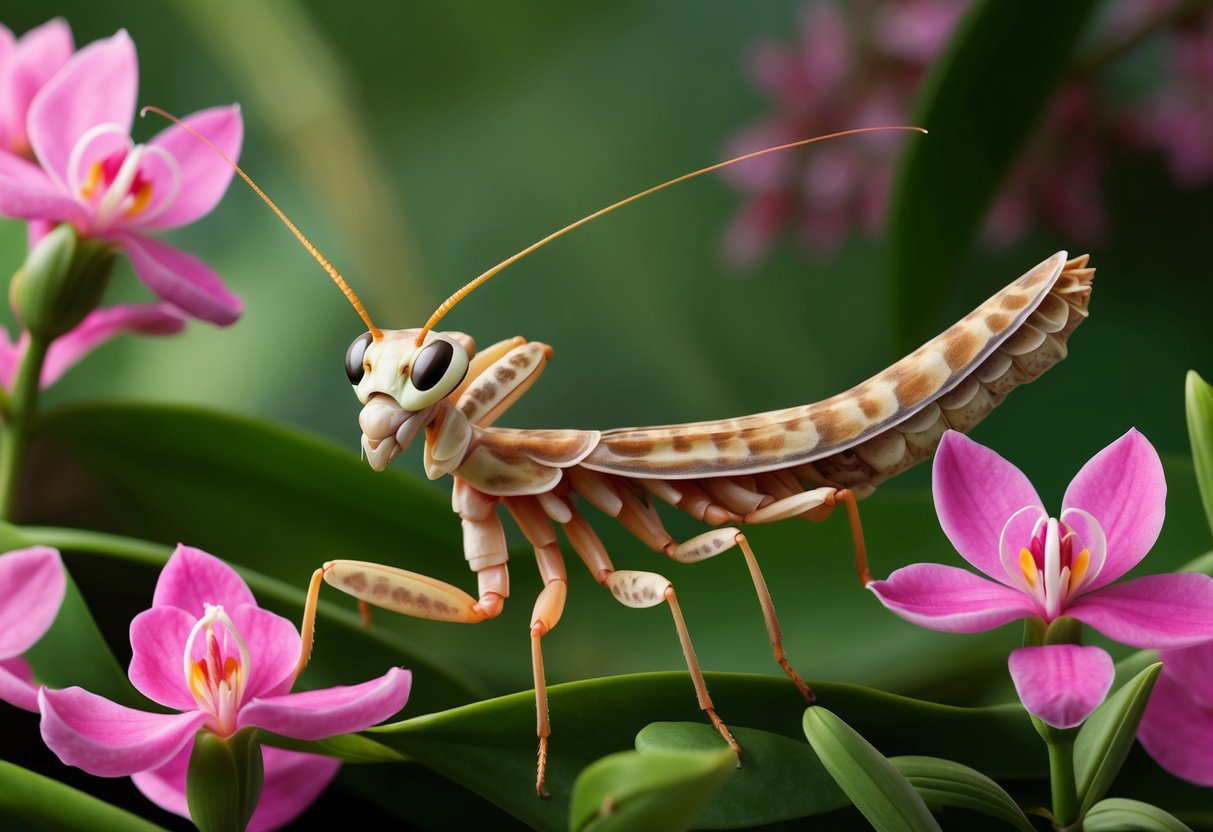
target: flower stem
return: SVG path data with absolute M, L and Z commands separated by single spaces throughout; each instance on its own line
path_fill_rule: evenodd
M 0 520 L 12 521 L 15 508 L 30 426 L 36 411 L 42 369 L 51 340 L 32 334 L 17 371 L 9 404 L 9 418 L 0 431 Z
M 1053 814 L 1058 828 L 1067 828 L 1077 820 L 1079 805 L 1073 761 L 1074 741 L 1072 737 L 1064 741 L 1051 741 L 1047 743 L 1049 757 Z

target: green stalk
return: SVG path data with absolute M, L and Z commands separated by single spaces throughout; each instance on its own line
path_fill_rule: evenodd
M 1078 798 L 1073 760 L 1074 740 L 1071 738 L 1067 741 L 1047 743 L 1049 757 L 1053 815 L 1057 826 L 1064 829 L 1068 828 L 1077 820 L 1080 806 Z
M 18 369 L 9 403 L 9 419 L 0 430 L 0 520 L 11 521 L 15 510 L 30 426 L 35 416 L 42 369 L 51 340 L 32 334 Z

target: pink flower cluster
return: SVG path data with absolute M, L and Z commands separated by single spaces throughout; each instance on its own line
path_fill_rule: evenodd
M 125 30 L 76 51 L 67 23 L 55 19 L 17 38 L 0 25 L 0 215 L 29 222 L 31 244 L 57 223 L 71 223 L 82 236 L 109 242 L 128 256 L 136 274 L 164 303 L 120 306 L 93 315 L 65 337 L 43 378 L 46 384 L 91 348 L 120 332 L 163 334 L 179 331 L 184 324 L 182 313 L 223 325 L 235 322 L 243 306 L 215 272 L 198 259 L 150 235 L 195 222 L 216 207 L 234 173 L 215 153 L 178 126 L 169 127 L 144 144 L 135 143 L 130 136 L 136 105 L 138 74 L 135 47 Z M 239 155 L 244 128 L 238 107 L 230 105 L 199 112 L 184 120 L 233 158 Z M 20 348 L 7 343 L 0 347 L 0 368 L 12 365 Z
M 1166 27 L 1162 36 L 1169 56 L 1164 78 L 1137 102 L 1113 106 L 1089 72 L 1074 78 L 1059 90 L 991 208 L 984 234 L 992 244 L 1006 244 L 1023 235 L 1038 217 L 1072 240 L 1096 244 L 1108 230 L 1102 187 L 1109 144 L 1164 151 L 1176 182 L 1190 187 L 1213 180 L 1213 9 L 1208 9 L 1182 28 Z M 968 5 L 960 0 L 863 0 L 845 7 L 835 0 L 805 0 L 795 45 L 772 39 L 758 41 L 744 62 L 754 84 L 772 103 L 775 113 L 738 133 L 729 144 L 729 156 L 842 129 L 905 122 L 926 70 L 942 49 Z M 831 252 L 857 227 L 873 235 L 883 222 L 899 140 L 878 136 L 814 148 L 811 153 L 775 155 L 729 168 L 725 176 L 745 197 L 722 237 L 724 259 L 737 268 L 751 268 L 763 259 L 785 226 L 791 225 L 804 249 Z M 1177 8 L 1176 0 L 1158 0 L 1119 7 L 1105 20 L 1096 40 L 1102 46 L 1125 42 Z
M 299 634 L 289 621 L 258 607 L 250 589 L 233 569 L 207 553 L 180 545 L 159 575 L 151 607 L 132 620 L 130 680 L 143 695 L 172 713 L 142 711 L 124 707 L 77 687 L 56 690 L 38 687 L 20 654 L 36 643 L 53 623 L 64 595 L 65 575 L 57 552 L 40 546 L 0 556 L 0 699 L 41 714 L 41 736 L 62 761 L 101 777 L 129 776 L 146 797 L 166 810 L 188 817 L 185 786 L 194 735 L 202 729 L 224 738 L 245 727 L 256 727 L 297 739 L 313 740 L 364 729 L 400 711 L 410 692 L 411 674 L 395 667 L 380 678 L 357 685 L 290 693 L 301 646 Z M 339 762 L 327 757 L 264 746 L 264 787 L 248 828 L 254 832 L 275 828 L 292 820 L 318 796 L 337 773 Z

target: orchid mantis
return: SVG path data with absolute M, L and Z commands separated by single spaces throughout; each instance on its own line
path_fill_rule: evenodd
M 368 604 L 425 619 L 475 623 L 499 616 L 510 593 L 506 541 L 499 507 L 504 509 L 532 546 L 544 586 L 534 603 L 530 629 L 539 741 L 536 790 L 542 796 L 550 731 L 541 643 L 561 619 L 569 581 L 556 527 L 595 579 L 627 607 L 669 606 L 700 707 L 740 758 L 741 749 L 714 709 L 671 581 L 656 572 L 617 569 L 584 513 L 587 508 L 617 521 L 651 550 L 685 564 L 737 549 L 746 560 L 775 658 L 809 705 L 815 694 L 786 659 L 778 618 L 758 562 L 742 526 L 797 518 L 820 522 L 845 504 L 854 542 L 856 571 L 864 584 L 870 580 L 857 506 L 880 482 L 930 457 L 947 428 L 968 432 L 1018 385 L 1034 379 L 1065 357 L 1069 335 L 1086 318 L 1093 274 L 1086 257 L 1058 252 L 1026 272 L 943 333 L 867 381 L 821 402 L 731 419 L 668 426 L 606 430 L 518 430 L 493 426 L 538 378 L 552 354 L 551 346 L 517 337 L 477 351 L 471 335 L 433 329 L 440 319 L 473 289 L 524 255 L 599 216 L 673 184 L 749 158 L 866 130 L 855 130 L 763 150 L 679 177 L 609 206 L 556 232 L 485 272 L 443 303 L 422 328 L 379 330 L 346 281 L 241 169 L 234 167 L 326 270 L 368 327 L 346 350 L 346 373 L 361 404 L 362 450 L 371 467 L 381 472 L 424 431 L 426 476 L 452 478 L 452 508 L 462 521 L 465 557 L 478 582 L 477 596 L 427 576 L 381 564 L 337 559 L 316 570 L 309 588 L 299 671 L 308 660 L 319 588 L 324 581 Z M 681 543 L 666 532 L 656 508 L 659 502 L 685 512 L 713 528 Z

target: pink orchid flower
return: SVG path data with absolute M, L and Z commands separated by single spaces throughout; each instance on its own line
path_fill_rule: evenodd
M 29 221 L 34 236 L 56 223 L 71 222 L 83 235 L 113 243 L 127 254 L 138 277 L 157 295 L 193 316 L 224 326 L 235 321 L 243 308 L 239 299 L 228 291 L 218 275 L 198 259 L 147 234 L 192 223 L 212 211 L 229 185 L 233 171 L 220 157 L 176 124 L 142 145 L 129 138 L 135 111 L 138 77 L 134 44 L 124 30 L 107 39 L 95 42 L 78 51 L 33 97 L 26 122 L 29 142 L 39 164 L 0 153 L 0 215 Z M 209 139 L 232 159 L 239 155 L 244 126 L 237 106 L 214 108 L 193 114 L 184 121 Z
M 193 738 L 200 729 L 226 737 L 247 726 L 309 741 L 361 730 L 394 715 L 405 703 L 411 686 L 411 673 L 394 667 L 381 677 L 358 685 L 290 693 L 302 641 L 292 622 L 258 607 L 249 588 L 232 568 L 201 550 L 179 545 L 158 578 L 151 608 L 132 620 L 130 679 L 139 692 L 175 713 L 156 713 L 130 709 L 77 687 L 40 692 L 42 738 L 63 762 L 99 776 L 130 776 L 147 797 L 167 810 L 188 816 L 184 788 Z M 335 774 L 338 765 L 325 757 L 264 748 L 265 786 L 249 830 L 271 829 L 301 813 Z
M 36 546 L 11 552 L 0 556 L 0 700 L 32 712 L 38 712 L 38 690 L 30 666 L 20 655 L 37 643 L 54 622 L 65 594 L 66 582 L 64 569 L 58 552 L 46 547 Z
M 1116 641 L 1140 648 L 1181 648 L 1213 638 L 1213 579 L 1195 573 L 1155 575 L 1112 584 L 1140 561 L 1154 544 L 1163 522 L 1166 485 L 1160 460 L 1150 442 L 1132 429 L 1088 461 L 1071 482 L 1063 498 L 1060 518 L 1049 517 L 1027 477 L 996 453 L 956 432 L 945 433 L 933 466 L 933 496 L 942 528 L 961 556 L 992 581 L 959 568 L 935 564 L 914 564 L 867 585 L 887 608 L 908 621 L 935 630 L 970 633 L 991 629 L 1018 619 L 1035 618 L 1047 625 L 1066 615 L 1093 627 Z M 1072 727 L 1082 722 L 1108 693 L 1114 672 L 1110 657 L 1099 648 L 1060 644 L 1014 650 L 1008 665 L 1026 710 L 1057 728 Z
M 165 335 L 178 333 L 184 328 L 186 320 L 176 308 L 166 303 L 118 305 L 93 311 L 75 328 L 54 341 L 49 349 L 41 371 L 40 386 L 47 387 L 53 384 L 67 371 L 98 346 L 122 334 Z M 0 330 L 0 387 L 11 390 L 20 361 L 28 345 L 28 334 L 23 332 L 16 342 L 12 341 L 7 332 Z
M 72 34 L 66 22 L 60 19 L 54 19 L 29 31 L 18 40 L 8 28 L 0 24 L 0 152 L 32 159 L 33 154 L 26 128 L 27 115 L 34 96 L 67 62 L 74 50 Z
M 1148 753 L 1164 768 L 1176 776 L 1203 786 L 1213 786 L 1213 698 L 1213 641 L 1185 649 L 1161 651 L 1160 658 L 1164 665 L 1155 685 L 1138 730 L 1138 738 Z

